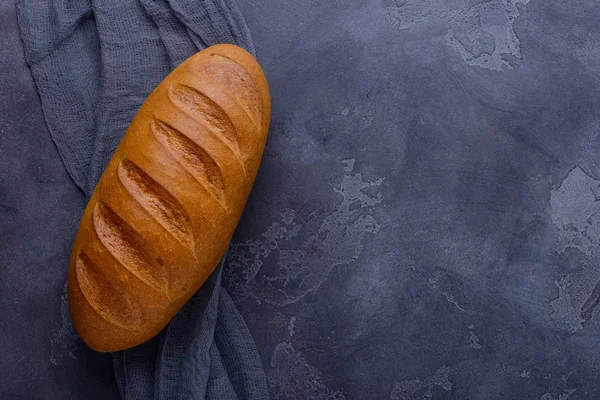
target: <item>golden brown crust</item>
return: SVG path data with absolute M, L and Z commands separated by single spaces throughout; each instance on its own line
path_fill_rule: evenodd
M 146 341 L 159 332 L 211 274 L 227 247 L 251 189 L 262 156 L 270 118 L 270 101 L 267 83 L 261 68 L 249 53 L 234 45 L 216 45 L 198 53 L 180 65 L 151 93 L 134 118 L 94 191 L 81 220 L 71 256 L 68 285 L 70 311 L 76 329 L 83 340 L 95 350 L 105 352 L 126 349 Z

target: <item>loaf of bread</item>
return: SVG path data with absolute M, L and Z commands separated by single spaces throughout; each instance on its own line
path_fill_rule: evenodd
M 197 53 L 179 66 L 150 94 L 135 116 L 95 189 L 81 219 L 70 260 L 68 279 L 68 297 L 71 316 L 78 334 L 91 348 L 102 352 L 117 351 L 138 345 L 160 332 L 177 312 L 202 285 L 213 271 L 226 250 L 245 205 L 258 170 L 267 135 L 270 118 L 270 99 L 266 79 L 259 65 L 249 53 L 234 45 L 216 45 Z

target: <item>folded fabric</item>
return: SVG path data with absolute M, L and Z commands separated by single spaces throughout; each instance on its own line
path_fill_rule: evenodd
M 197 51 L 217 43 L 234 43 L 254 54 L 252 39 L 234 0 L 17 0 L 17 17 L 25 54 L 40 96 L 46 123 L 66 168 L 73 180 L 89 197 L 126 129 L 146 97 L 171 70 Z M 268 394 L 265 375 L 253 339 L 230 297 L 220 285 L 222 264 L 210 278 L 157 337 L 135 348 L 113 354 L 115 374 L 121 396 L 126 399 L 266 399 Z

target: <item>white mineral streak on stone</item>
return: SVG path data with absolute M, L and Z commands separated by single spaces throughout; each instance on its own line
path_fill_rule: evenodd
M 600 204 L 597 200 L 597 194 L 600 187 L 600 182 L 589 176 L 577 166 L 567 176 L 558 188 L 551 191 L 550 203 L 552 211 L 552 221 L 556 229 L 558 238 L 558 253 L 566 255 L 569 260 L 583 260 L 576 268 L 566 273 L 555 282 L 558 296 L 549 303 L 552 309 L 551 317 L 558 328 L 568 333 L 574 333 L 582 329 L 584 322 L 592 320 L 597 310 L 597 305 L 600 298 L 600 289 L 596 287 L 600 281 L 600 271 L 597 267 L 600 261 Z
M 354 171 L 354 159 L 344 160 L 344 174 L 338 187 L 332 189 L 341 196 L 341 201 L 335 211 L 325 217 L 320 224 L 308 224 L 300 219 L 294 210 L 286 210 L 258 239 L 232 245 L 228 258 L 225 280 L 234 299 L 238 302 L 248 298 L 281 306 L 296 302 L 319 287 L 327 278 L 334 268 L 350 264 L 359 258 L 364 246 L 363 242 L 367 233 L 373 235 L 378 233 L 380 226 L 371 214 L 372 209 L 382 202 L 383 197 L 379 190 L 384 178 L 371 181 L 365 180 L 360 172 Z M 307 238 L 300 242 L 292 240 L 299 235 Z
M 521 15 L 521 11 L 530 0 L 493 0 L 474 5 L 467 1 L 416 0 L 394 1 L 393 6 L 388 9 L 387 15 L 390 22 L 397 29 L 404 30 L 429 21 L 443 24 L 446 28 L 445 41 L 455 52 L 459 54 L 466 64 L 496 71 L 507 69 L 512 69 L 517 62 L 522 60 L 521 45 L 514 28 L 514 20 Z
M 274 399 L 303 399 L 326 400 L 342 400 L 346 398 L 342 390 L 331 390 L 324 384 L 321 372 L 307 362 L 304 356 L 289 343 L 284 343 L 278 344 L 271 359 L 271 365 L 272 369 L 268 375 L 268 381 L 271 394 Z
M 424 379 L 418 377 L 396 383 L 396 384 L 390 396 L 390 400 L 422 400 L 434 398 L 434 392 L 436 398 L 442 397 L 443 391 L 449 392 L 452 388 L 453 384 L 449 379 L 450 368 L 444 365 L 437 369 L 435 374 Z

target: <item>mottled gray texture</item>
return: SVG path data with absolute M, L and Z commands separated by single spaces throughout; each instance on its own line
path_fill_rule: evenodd
M 422 398 L 575 400 L 600 397 L 599 372 L 597 284 L 600 279 L 599 222 L 600 174 L 600 14 L 595 1 L 416 1 L 386 0 L 306 2 L 239 0 L 272 89 L 273 103 L 272 129 L 258 180 L 237 232 L 230 264 L 253 259 L 253 269 L 228 271 L 226 283 L 257 342 L 272 391 L 281 398 L 300 398 L 307 393 L 316 398 L 381 399 L 418 399 Z M 36 108 L 31 86 L 10 86 L 28 79 L 17 54 L 10 57 L 13 79 L 0 89 L 33 99 L 26 105 L 3 102 L 2 128 L 29 134 L 27 141 L 3 134 L 0 152 L 10 154 L 10 177 L 0 168 L 3 202 L 16 209 L 3 211 L 9 222 L 1 227 L 13 246 L 3 247 L 17 289 L 6 301 L 31 301 L 27 309 L 39 330 L 27 331 L 24 322 L 10 318 L 2 321 L 22 343 L 2 353 L 17 360 L 36 345 L 30 370 L 20 363 L 0 376 L 9 377 L 11 394 L 25 381 L 36 389 L 56 375 L 54 390 L 76 384 L 72 375 L 95 377 L 101 363 L 80 345 L 71 359 L 66 346 L 56 368 L 49 362 L 51 334 L 58 331 L 60 279 L 55 279 L 66 258 L 54 260 L 47 274 L 54 288 L 39 291 L 43 281 L 28 260 L 38 260 L 38 268 L 49 257 L 42 238 L 54 231 L 70 240 L 73 233 L 56 229 L 79 217 L 70 215 L 71 187 L 54 151 L 41 143 L 47 132 L 26 130 L 40 115 L 23 122 L 22 110 Z M 33 195 L 42 176 L 57 179 L 43 202 Z M 55 203 L 53 217 L 42 208 Z M 38 380 L 26 381 L 25 374 L 37 374 Z M 35 228 L 15 221 L 40 222 Z M 28 163 L 44 163 L 41 172 Z M 99 378 L 94 383 L 111 391 Z
M 114 381 L 110 356 L 93 352 L 67 335 L 70 318 L 61 305 L 70 249 L 85 201 L 83 195 L 73 183 L 65 169 L 47 130 L 34 84 L 24 58 L 16 24 L 14 3 L 0 1 L 0 264 L 1 268 L 0 291 L 2 314 L 0 321 L 0 397 L 4 399 L 72 399 L 76 398 L 97 399 L 118 398 L 118 393 Z

